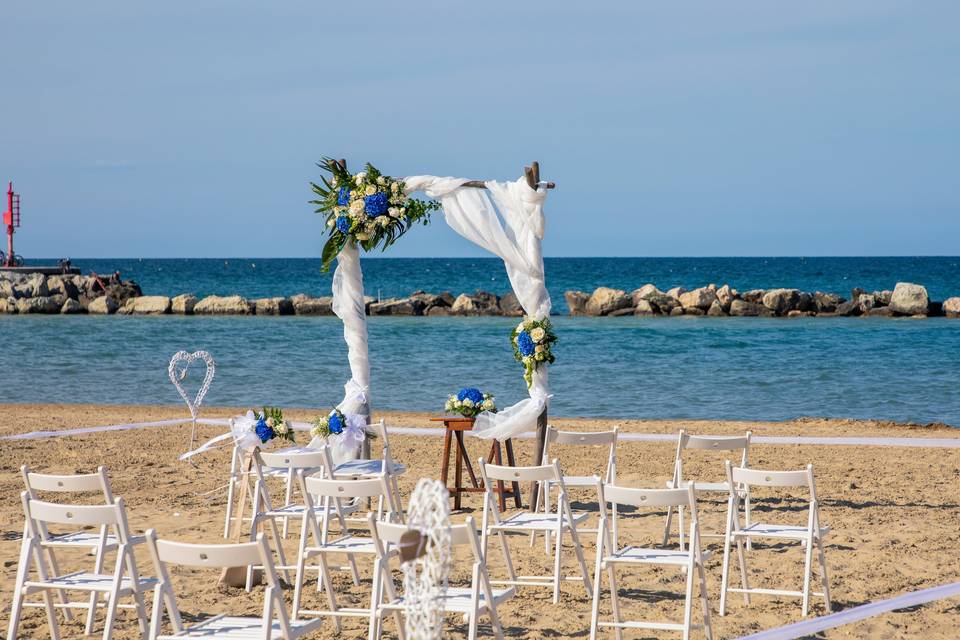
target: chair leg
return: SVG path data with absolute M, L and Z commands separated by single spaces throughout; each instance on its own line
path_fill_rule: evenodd
M 53 575 L 60 575 L 60 571 L 53 548 L 47 548 L 46 552 Z M 61 603 L 66 604 L 68 601 L 67 593 L 62 590 L 57 590 L 58 597 Z M 73 620 L 73 614 L 70 608 L 63 608 L 64 619 L 69 622 Z M 99 562 L 102 562 L 101 558 L 103 554 L 98 550 L 97 558 Z M 95 572 L 99 572 L 99 569 L 95 569 Z
M 494 637 L 499 640 L 503 640 L 504 634 L 502 626 L 495 603 L 491 602 L 487 606 L 488 615 L 490 619 L 492 629 Z
M 803 588 L 802 605 L 802 614 L 805 618 L 809 612 L 811 585 L 810 586 L 811 579 L 813 552 L 814 542 L 811 535 L 806 541 L 804 564 Z
M 140 628 L 143 640 L 149 640 L 149 622 L 147 616 L 143 594 L 139 590 L 134 589 L 133 594 L 138 620 L 138 624 Z
M 14 596 L 11 608 L 11 615 L 9 623 L 7 636 L 8 640 L 16 640 L 19 623 L 22 612 L 22 606 L 24 597 L 23 592 L 23 585 L 26 580 L 26 576 L 29 570 L 30 560 L 30 545 L 25 539 L 21 546 L 21 550 L 14 587 Z
M 573 543 L 574 549 L 580 568 L 588 598 L 591 594 L 592 590 L 588 569 L 586 564 L 582 547 L 580 543 L 578 535 L 574 527 L 571 531 L 571 536 Z
M 296 570 L 292 611 L 292 618 L 296 620 L 299 616 L 299 612 L 305 575 L 306 565 L 307 560 L 305 550 L 308 533 L 308 517 L 310 517 L 310 512 L 308 511 L 302 520 L 300 542 L 299 541 Z
M 818 553 L 823 593 L 824 594 L 826 610 L 828 614 L 832 612 L 832 608 L 830 596 L 828 575 L 826 561 L 822 539 L 818 536 L 816 540 L 818 548 Z
M 379 606 L 382 602 L 382 586 L 381 584 L 382 576 L 380 560 L 378 558 L 375 563 L 374 568 L 371 592 L 371 612 L 368 622 L 368 640 L 374 640 L 377 636 L 377 625 L 376 623 L 380 616 Z
M 557 532 L 556 541 L 556 545 L 554 557 L 554 580 L 553 603 L 556 604 L 559 602 L 560 588 L 561 574 L 562 530 Z
M 279 564 L 284 567 L 288 566 L 283 548 L 279 527 L 277 525 L 276 518 L 270 517 L 269 520 L 273 536 L 276 546 L 277 553 L 280 561 Z M 283 568 L 282 572 L 285 580 L 289 583 L 291 580 L 289 569 Z
M 287 505 L 291 504 L 293 493 L 293 487 L 294 471 L 288 470 L 285 483 L 285 500 L 284 504 Z M 289 522 L 290 518 L 288 516 L 283 518 L 282 535 L 285 540 L 288 535 Z M 289 577 L 286 578 L 289 582 Z
M 673 513 L 673 505 L 668 506 L 663 535 L 662 546 L 666 547 L 668 545 L 671 529 Z
M 601 586 L 602 578 L 601 574 L 602 566 L 603 548 L 602 543 L 598 542 L 594 576 L 594 580 L 591 609 L 590 640 L 596 640 L 597 632 L 599 621 L 599 602 L 601 594 Z
M 749 489 L 745 492 L 744 503 L 745 521 L 745 525 L 748 529 L 752 523 L 751 516 L 751 506 Z M 746 543 L 746 549 L 752 551 L 753 548 L 752 543 L 752 538 L 748 537 Z
M 233 511 L 234 491 L 237 480 L 236 474 L 237 464 L 237 451 L 234 449 L 231 462 L 230 479 L 227 486 L 227 493 L 226 510 L 224 522 L 224 530 L 223 537 L 228 539 Z
M 690 636 L 690 629 L 692 618 L 692 606 L 694 578 L 694 565 L 691 561 L 686 567 L 686 579 L 685 592 L 684 615 L 682 636 L 683 640 L 689 640 Z
M 321 553 L 319 557 L 321 568 L 321 574 L 327 596 L 328 604 L 330 611 L 335 612 L 338 610 L 328 563 L 327 563 L 325 554 Z M 339 615 L 333 615 L 336 633 L 340 634 L 342 626 Z
M 741 574 L 741 584 L 744 591 L 743 595 L 745 604 L 749 605 L 750 603 L 749 585 L 746 560 L 743 541 L 740 537 L 736 537 L 736 542 L 738 558 Z
M 608 563 L 608 578 L 610 587 L 612 611 L 614 622 L 618 623 L 622 622 L 622 619 L 619 604 L 617 582 L 613 563 Z M 619 626 L 615 628 L 615 636 L 616 640 L 622 640 L 622 630 Z
M 102 636 L 103 640 L 111 640 L 113 629 L 115 623 L 117 608 L 118 593 L 116 589 L 109 594 L 107 605 L 107 612 L 104 631 Z
M 725 611 L 729 571 L 731 544 L 731 535 L 728 523 L 728 528 L 725 535 L 724 544 L 724 549 L 721 576 L 721 589 L 719 611 L 719 616 L 725 616 Z
M 697 561 L 697 568 L 700 584 L 700 592 L 703 614 L 704 632 L 707 640 L 713 640 L 710 606 L 707 590 L 705 568 L 702 561 Z
M 385 565 L 382 570 L 383 576 L 383 583 L 387 596 L 391 602 L 398 598 L 397 597 L 392 578 L 389 572 L 389 568 Z M 394 620 L 397 626 L 397 632 L 399 640 L 405 640 L 405 624 L 403 616 L 400 611 L 395 610 L 393 613 Z
M 685 549 L 684 522 L 684 509 L 682 506 L 678 506 L 677 509 L 678 516 L 679 538 L 679 549 L 682 553 Z

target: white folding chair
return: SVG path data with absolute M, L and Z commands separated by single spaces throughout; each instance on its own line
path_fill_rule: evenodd
M 341 617 L 370 617 L 374 609 L 373 593 L 368 608 L 350 607 L 340 607 L 337 602 L 328 559 L 332 555 L 346 555 L 352 563 L 355 555 L 367 556 L 374 560 L 378 553 L 372 538 L 353 534 L 344 530 L 341 536 L 331 540 L 329 534 L 329 518 L 304 517 L 298 552 L 298 560 L 293 605 L 293 615 L 296 619 L 301 616 L 332 617 L 337 631 L 341 630 Z M 309 477 L 305 478 L 308 508 L 311 513 L 316 508 L 313 501 L 316 496 L 325 505 L 337 500 L 352 500 L 380 498 L 389 499 L 390 490 L 386 476 L 381 474 L 378 478 L 342 480 Z M 301 603 L 306 563 L 313 556 L 317 556 L 321 567 L 320 575 L 328 606 L 326 610 L 309 610 L 301 608 Z M 385 585 L 390 598 L 395 599 L 391 583 Z
M 147 639 L 148 629 L 143 593 L 155 584 L 154 578 L 140 578 L 133 551 L 134 540 L 130 535 L 122 497 L 108 505 L 82 505 L 58 504 L 32 499 L 25 490 L 21 496 L 27 524 L 27 532 L 22 542 L 7 638 L 17 638 L 19 623 L 26 597 L 38 592 L 42 592 L 52 640 L 58 640 L 60 636 L 55 608 L 97 608 L 97 599 L 92 597 L 87 601 L 67 601 L 55 605 L 51 592 L 64 593 L 74 591 L 107 595 L 105 624 L 103 634 L 104 640 L 109 640 L 112 636 L 118 607 L 135 609 L 143 638 Z M 108 528 L 116 531 L 117 541 L 116 564 L 111 574 L 100 571 L 49 572 L 43 556 L 46 544 L 39 531 L 51 524 L 100 527 L 101 542 L 106 538 Z M 119 598 L 133 597 L 133 605 L 119 605 Z M 30 578 L 32 570 L 38 575 L 34 580 Z
M 498 606 L 515 595 L 515 588 L 496 589 L 492 586 L 473 518 L 467 516 L 465 524 L 450 526 L 450 547 L 469 546 L 473 557 L 471 584 L 467 587 L 448 586 L 442 600 L 442 605 L 444 613 L 455 613 L 467 616 L 469 640 L 477 638 L 479 617 L 486 615 L 490 618 L 493 637 L 503 639 L 503 631 L 497 610 Z M 398 613 L 404 609 L 405 601 L 402 596 L 383 603 L 384 580 L 391 580 L 388 549 L 399 547 L 402 535 L 409 530 L 405 525 L 376 521 L 372 515 L 368 515 L 377 551 L 377 559 L 374 574 L 374 600 L 376 608 L 371 621 L 369 640 L 380 639 L 382 618 L 389 612 Z M 403 638 L 403 619 L 398 617 L 397 622 Z M 504 563 L 508 563 L 509 553 L 504 546 Z
M 556 536 L 553 576 L 515 576 L 512 564 L 508 564 L 509 580 L 494 580 L 492 584 L 504 584 L 514 586 L 553 586 L 553 603 L 559 602 L 561 580 L 582 580 L 588 595 L 592 592 L 590 579 L 576 527 L 588 517 L 587 513 L 572 513 L 563 477 L 557 459 L 548 465 L 534 466 L 504 466 L 488 464 L 481 457 L 478 462 L 485 489 L 482 528 L 482 543 L 485 551 L 490 534 L 497 533 L 502 545 L 506 545 L 505 532 L 515 532 L 529 534 L 536 531 Z M 555 513 L 522 511 L 506 518 L 500 513 L 493 489 L 495 480 L 510 482 L 540 482 L 543 487 L 556 487 L 558 491 Z M 561 576 L 562 543 L 564 534 L 569 534 L 580 569 L 581 576 Z
M 601 517 L 598 536 L 590 635 L 591 640 L 595 640 L 599 627 L 613 627 L 617 640 L 622 639 L 622 629 L 649 629 L 681 632 L 684 640 L 688 640 L 692 629 L 703 629 L 707 640 L 713 640 L 704 564 L 710 553 L 701 549 L 694 483 L 680 489 L 642 489 L 603 484 L 597 478 L 598 490 L 601 494 Z M 687 574 L 683 623 L 623 620 L 618 591 L 616 573 L 617 566 L 636 567 L 672 566 Z M 606 502 L 637 507 L 683 507 L 690 510 L 690 542 L 686 551 L 632 546 L 619 547 L 612 537 L 612 524 L 608 522 Z M 603 569 L 607 572 L 612 607 L 613 621 L 600 621 L 599 606 Z M 692 624 L 693 587 L 698 581 L 704 622 Z
M 288 614 L 270 550 L 261 534 L 254 542 L 214 545 L 188 544 L 157 539 L 154 530 L 147 533 L 148 547 L 159 579 L 154 591 L 150 640 L 171 640 L 181 638 L 202 638 L 206 640 L 251 640 L 255 638 L 266 640 L 292 640 L 317 630 L 322 620 L 292 620 Z M 185 627 L 176 599 L 167 566 L 172 565 L 204 569 L 227 568 L 247 564 L 263 565 L 266 582 L 262 617 L 232 617 L 221 614 L 200 620 L 194 624 Z M 164 609 L 174 633 L 167 635 L 162 634 Z
M 343 462 L 333 467 L 333 477 L 338 479 L 359 478 L 374 478 L 381 474 L 386 474 L 391 490 L 390 501 L 390 510 L 403 521 L 403 511 L 397 478 L 406 473 L 407 467 L 393 458 L 385 421 L 382 419 L 375 423 L 368 424 L 365 428 L 381 439 L 382 445 L 382 452 L 381 459 L 357 459 Z
M 289 571 L 297 566 L 288 564 L 283 550 L 277 520 L 301 520 L 307 516 L 308 510 L 307 502 L 309 498 L 304 481 L 305 476 L 316 473 L 323 474 L 325 468 L 331 468 L 324 450 L 312 450 L 265 452 L 255 449 L 252 455 L 256 481 L 253 496 L 253 508 L 250 537 L 251 541 L 255 540 L 263 523 L 268 522 L 274 537 L 274 542 L 280 562 L 274 566 L 283 572 L 286 580 L 290 581 Z M 267 483 L 266 470 L 281 470 L 294 479 L 294 485 L 299 488 L 302 502 L 292 502 L 293 492 L 288 492 L 288 498 L 284 506 L 274 507 Z M 344 515 L 358 511 L 355 503 L 344 504 L 339 501 L 334 501 L 323 508 L 313 508 L 311 512 L 315 518 L 322 519 L 336 516 L 343 531 L 348 527 Z M 252 588 L 254 571 L 260 567 L 252 565 L 247 568 L 247 592 Z M 355 579 L 359 582 L 359 575 L 353 566 Z
M 752 435 L 751 431 L 746 431 L 744 436 L 694 436 L 681 429 L 679 433 L 672 479 L 666 483 L 667 488 L 683 488 L 693 482 L 685 477 L 683 466 L 684 451 L 688 450 L 722 452 L 741 451 L 741 467 L 746 467 L 748 463 L 748 453 Z M 726 496 L 731 491 L 727 481 L 711 482 L 697 477 L 696 482 L 697 491 L 701 493 L 705 492 L 722 493 Z M 751 516 L 749 490 L 745 487 L 739 487 L 743 501 L 746 521 L 749 525 Z M 680 549 L 684 550 L 684 512 L 682 507 L 676 509 L 678 516 L 678 530 Z M 663 545 L 667 544 L 671 535 L 671 525 L 674 509 L 668 507 L 663 536 Z M 709 533 L 701 531 L 701 538 L 724 538 L 724 533 Z M 721 461 L 717 460 L 718 472 L 721 465 Z
M 98 467 L 97 473 L 61 475 L 34 473 L 25 465 L 20 469 L 29 498 L 33 500 L 40 500 L 38 492 L 64 494 L 99 494 L 103 504 L 114 504 L 114 498 L 105 467 Z M 43 543 L 42 547 L 51 571 L 54 575 L 61 573 L 55 553 L 55 548 L 89 550 L 95 554 L 93 572 L 98 573 L 102 571 L 105 554 L 116 549 L 118 542 L 117 535 L 108 531 L 108 527 L 102 527 L 100 531 L 76 530 L 52 536 L 44 523 L 37 523 L 37 530 Z M 93 592 L 87 616 L 86 635 L 92 634 L 98 593 Z M 70 608 L 63 608 L 65 619 L 69 621 L 73 616 Z M 60 592 L 58 597 L 62 603 L 66 601 L 66 593 Z M 25 606 L 45 606 L 41 603 L 25 603 Z M 27 521 L 24 525 L 24 536 L 27 536 Z
M 824 597 L 827 613 L 831 612 L 828 577 L 822 537 L 831 529 L 821 523 L 812 465 L 808 465 L 805 470 L 793 471 L 769 471 L 735 467 L 727 460 L 727 478 L 732 488 L 738 485 L 782 488 L 793 487 L 806 487 L 809 492 L 809 506 L 806 526 L 780 524 L 752 523 L 741 526 L 738 512 L 740 493 L 734 489 L 730 490 L 722 572 L 722 585 L 720 605 L 720 616 L 725 615 L 726 597 L 728 591 L 743 593 L 745 603 L 750 604 L 750 593 L 802 597 L 802 611 L 804 616 L 808 615 L 810 595 Z M 743 541 L 754 538 L 771 538 L 782 542 L 787 541 L 799 542 L 805 549 L 805 559 L 802 591 L 756 588 L 750 588 L 747 573 L 746 555 L 743 548 Z M 730 546 L 736 544 L 741 577 L 741 588 L 728 588 Z M 811 587 L 812 560 L 814 545 L 818 551 L 822 592 L 812 592 Z
M 607 447 L 606 466 L 602 469 L 598 469 L 601 473 L 585 476 L 563 475 L 564 482 L 567 488 L 577 488 L 595 490 L 595 477 L 599 475 L 608 483 L 616 483 L 616 452 L 619 427 L 606 431 L 590 432 L 561 431 L 548 425 L 545 437 L 541 465 L 549 464 L 551 450 L 551 446 L 557 445 Z M 536 510 L 550 511 L 550 492 L 548 488 L 537 492 L 537 501 Z M 617 540 L 617 509 L 613 505 L 613 523 L 614 539 Z M 578 527 L 579 533 L 597 533 L 597 528 Z M 545 548 L 549 554 L 551 535 L 548 530 L 545 534 Z M 591 454 L 583 451 L 583 458 L 595 459 Z M 532 531 L 530 538 L 531 547 L 537 533 Z

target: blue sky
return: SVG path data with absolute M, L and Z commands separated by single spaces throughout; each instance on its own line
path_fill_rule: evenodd
M 519 3 L 415 2 L 92 2 L 7 3 L 0 40 L 0 181 L 12 179 L 23 194 L 23 225 L 16 248 L 27 257 L 319 256 L 324 227 L 306 203 L 317 160 L 325 154 L 374 164 L 392 175 L 429 174 L 514 180 L 529 160 L 541 160 L 544 176 L 560 185 L 549 199 L 546 255 L 955 255 L 960 224 L 960 37 L 960 4 L 953 2 L 866 2 Z M 429 229 L 418 228 L 390 249 L 390 256 L 483 255 L 437 220 Z

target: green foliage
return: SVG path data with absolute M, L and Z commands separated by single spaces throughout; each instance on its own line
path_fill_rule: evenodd
M 331 158 L 324 157 L 318 166 L 329 174 L 321 176 L 321 184 L 311 182 L 311 189 L 318 198 L 310 201 L 318 214 L 324 215 L 329 235 L 322 252 L 322 269 L 328 271 L 333 261 L 348 242 L 355 242 L 367 252 L 378 247 L 384 251 L 416 224 L 429 224 L 431 212 L 441 207 L 437 201 L 417 199 L 406 197 L 404 181 L 384 175 L 370 163 L 366 164 L 364 171 L 352 175 Z M 371 206 L 365 205 L 365 198 L 381 194 L 387 202 L 387 211 L 376 215 L 369 215 Z M 340 199 L 342 188 L 346 197 Z

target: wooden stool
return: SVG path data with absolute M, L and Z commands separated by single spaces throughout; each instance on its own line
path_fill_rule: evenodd
M 464 441 L 464 432 L 473 429 L 474 419 L 461 417 L 432 418 L 431 421 L 443 422 L 445 427 L 444 445 L 441 466 L 441 479 L 454 499 L 454 509 L 461 509 L 461 494 L 483 492 L 485 488 L 474 472 Z M 509 490 L 505 489 L 503 481 L 497 481 L 497 486 L 494 490 L 498 495 L 500 511 L 506 511 L 506 496 L 512 496 L 516 507 L 522 508 L 519 482 L 512 482 Z M 503 465 L 501 444 L 498 440 L 493 440 L 486 462 Z M 454 438 L 456 440 L 455 461 L 455 481 L 452 488 L 448 483 L 451 443 Z M 504 441 L 508 466 L 516 466 L 512 438 Z M 472 486 L 463 486 L 463 468 L 465 466 Z

